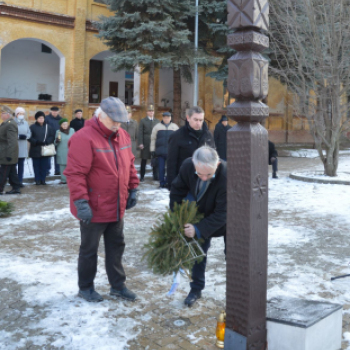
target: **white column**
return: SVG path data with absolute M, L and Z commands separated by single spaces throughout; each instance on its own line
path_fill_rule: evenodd
M 133 105 L 140 105 L 140 98 L 141 90 L 140 92 L 141 86 L 141 81 L 140 68 L 141 67 L 137 66 L 134 71 L 134 100 Z

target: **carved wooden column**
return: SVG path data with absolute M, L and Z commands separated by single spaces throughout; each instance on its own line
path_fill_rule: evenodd
M 268 37 L 264 34 L 268 29 L 268 20 L 269 6 L 267 0 L 228 0 L 228 26 L 236 31 L 228 36 L 228 44 L 238 52 L 229 59 L 228 89 L 237 101 L 227 107 L 227 115 L 239 122 L 228 133 L 228 177 L 227 248 L 227 292 L 225 350 L 264 350 L 266 346 L 266 310 L 268 235 L 268 135 L 266 129 L 259 123 L 270 114 L 268 107 L 260 101 L 268 94 L 268 61 L 259 53 L 269 46 Z

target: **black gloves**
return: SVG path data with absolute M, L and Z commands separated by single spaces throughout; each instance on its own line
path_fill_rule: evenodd
M 137 189 L 131 189 L 130 191 L 129 189 L 129 194 L 127 202 L 126 209 L 130 209 L 134 207 L 137 203 Z
M 77 210 L 77 216 L 84 224 L 88 224 L 92 221 L 91 220 L 93 217 L 92 211 L 89 205 L 87 200 L 83 199 L 79 200 L 74 201 L 74 205 L 76 206 Z
M 155 158 L 156 156 L 155 152 L 151 152 L 151 158 Z
M 13 159 L 10 157 L 6 157 L 7 162 L 8 161 L 11 161 Z
M 28 137 L 24 134 L 19 134 L 18 136 L 20 140 L 26 140 L 27 138 Z
M 42 146 L 46 145 L 45 144 L 45 142 L 39 141 L 38 140 L 36 144 Z
M 56 144 L 57 143 L 61 142 L 61 140 L 57 138 L 55 140 Z

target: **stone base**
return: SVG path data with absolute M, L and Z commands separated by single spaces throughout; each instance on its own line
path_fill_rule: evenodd
M 273 299 L 268 302 L 267 307 L 267 330 L 268 350 L 337 350 L 341 349 L 342 333 L 342 305 L 325 302 L 321 302 L 290 298 Z

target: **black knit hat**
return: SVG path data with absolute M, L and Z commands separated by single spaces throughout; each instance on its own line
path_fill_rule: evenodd
M 39 117 L 43 116 L 45 119 L 45 115 L 44 112 L 40 111 L 38 111 L 35 115 L 35 119 L 36 121 Z
M 167 112 L 165 112 L 161 115 L 164 117 L 171 117 L 171 113 Z
M 59 111 L 59 108 L 56 106 L 54 106 L 49 109 L 52 111 Z
M 75 114 L 79 112 L 84 112 L 80 109 L 76 109 L 74 112 L 74 114 Z
M 220 122 L 221 121 L 228 121 L 228 119 L 226 115 L 222 115 Z

